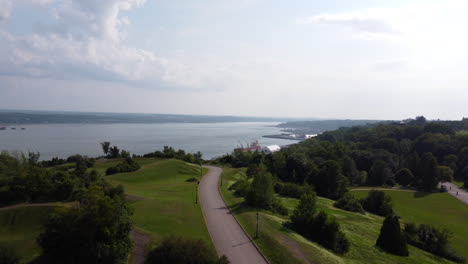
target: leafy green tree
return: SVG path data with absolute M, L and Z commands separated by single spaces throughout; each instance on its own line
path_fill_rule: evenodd
M 364 209 L 367 211 L 378 215 L 385 216 L 392 214 L 393 214 L 392 204 L 391 199 L 391 197 L 385 194 L 385 192 L 377 190 L 371 190 L 366 198 L 361 199 L 360 201 Z
M 274 198 L 274 194 L 273 179 L 271 174 L 267 172 L 264 165 L 260 165 L 259 170 L 260 172 L 255 176 L 251 186 L 251 188 L 246 197 L 246 202 L 250 205 L 259 207 L 264 208 L 269 208 L 273 204 Z
M 454 173 L 452 169 L 450 167 L 446 166 L 438 166 L 437 169 L 437 177 L 440 181 L 445 182 L 449 182 L 453 181 L 454 177 Z
M 304 233 L 307 227 L 312 223 L 314 219 L 314 215 L 316 211 L 316 197 L 315 193 L 308 193 L 310 194 L 305 194 L 301 197 L 299 205 L 295 209 L 291 218 L 291 223 L 294 229 L 300 233 Z
M 342 171 L 343 171 L 344 176 L 345 176 L 349 179 L 350 183 L 354 184 L 358 181 L 357 180 L 359 173 L 356 167 L 356 163 L 355 162 L 351 157 L 347 156 L 346 156 L 343 161 Z
M 376 160 L 378 161 L 374 162 L 372 166 L 369 174 L 369 178 L 368 180 L 371 185 L 375 185 L 379 186 L 384 184 L 393 185 L 393 179 L 391 171 L 385 162 L 381 160 Z
M 421 177 L 421 181 L 420 188 L 424 190 L 429 192 L 433 190 L 437 187 L 438 181 L 438 166 L 437 161 L 434 156 L 430 153 L 425 153 L 421 156 L 421 160 L 419 166 L 419 174 Z
M 411 184 L 414 180 L 414 177 L 410 170 L 406 168 L 402 168 L 404 169 L 399 170 L 395 176 L 396 182 L 401 185 L 403 186 L 407 186 Z
M 104 155 L 107 156 L 108 156 L 110 151 L 110 144 L 112 143 L 108 142 L 102 142 L 101 144 L 100 142 Z
M 162 240 L 162 242 L 154 249 L 150 250 L 145 260 L 145 264 L 228 264 L 230 263 L 226 256 L 218 258 L 213 250 L 209 248 L 203 240 L 196 240 L 177 237 L 169 237 Z
M 110 148 L 109 151 L 109 157 L 112 158 L 119 158 L 120 156 L 120 149 L 116 146 L 114 146 Z
M 333 199 L 337 199 L 343 195 L 347 190 L 349 185 L 349 181 L 346 177 L 342 175 L 341 171 L 342 171 L 339 163 L 332 160 L 327 161 L 321 166 L 317 181 L 315 183 L 317 193 L 321 196 Z
M 101 263 L 105 264 L 120 263 L 125 263 L 129 252 L 132 246 L 129 234 L 132 227 L 131 216 L 131 211 L 126 203 L 125 196 L 123 192 L 123 188 L 105 188 L 92 185 L 85 193 L 79 206 L 68 209 L 63 208 L 50 217 L 43 232 L 39 236 L 37 240 L 42 249 L 41 263 L 67 263 L 71 264 L 86 263 Z
M 364 213 L 364 209 L 360 203 L 351 193 L 347 192 L 336 202 L 335 202 L 334 206 L 341 209 L 353 212 Z
M 379 236 L 375 244 L 382 249 L 390 253 L 401 256 L 409 256 L 408 248 L 407 247 L 407 243 L 404 235 L 401 231 L 399 220 L 397 216 L 393 215 L 390 215 L 386 217 L 381 228 Z

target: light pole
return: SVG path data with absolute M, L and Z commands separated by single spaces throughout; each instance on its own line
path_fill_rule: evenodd
M 256 234 L 255 239 L 259 238 L 259 213 L 257 210 L 256 215 Z

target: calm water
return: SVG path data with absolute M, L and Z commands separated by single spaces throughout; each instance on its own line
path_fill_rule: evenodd
M 277 123 L 229 123 L 181 124 L 67 124 L 21 125 L 26 129 L 21 131 L 19 127 L 15 130 L 0 130 L 0 150 L 19 151 L 37 151 L 41 153 L 41 159 L 49 159 L 56 156 L 64 158 L 77 153 L 90 156 L 98 156 L 103 154 L 99 142 L 108 141 L 135 154 L 142 154 L 162 149 L 165 145 L 191 152 L 201 151 L 206 159 L 229 153 L 241 142 L 245 145 L 246 141 L 257 139 L 262 146 L 274 144 L 283 145 L 295 143 L 295 141 L 276 139 L 262 138 L 263 135 L 280 133 L 280 128 L 271 127 Z

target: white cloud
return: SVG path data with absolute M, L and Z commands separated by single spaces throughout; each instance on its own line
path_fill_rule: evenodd
M 196 89 L 203 87 L 219 86 L 219 79 L 213 73 L 222 71 L 219 65 L 206 67 L 180 60 L 161 57 L 150 51 L 129 46 L 125 42 L 125 26 L 130 23 L 129 19 L 122 15 L 122 11 L 127 11 L 144 5 L 147 0 L 29 0 L 31 4 L 47 5 L 54 2 L 52 12 L 55 18 L 51 21 L 41 21 L 39 30 L 32 34 L 26 35 L 17 35 L 13 32 L 0 31 L 0 66 L 0 75 L 23 75 L 31 77 L 66 79 L 91 79 L 134 82 L 140 85 L 174 87 Z
M 9 18 L 12 10 L 12 7 L 13 5 L 11 0 L 0 0 L 0 22 Z

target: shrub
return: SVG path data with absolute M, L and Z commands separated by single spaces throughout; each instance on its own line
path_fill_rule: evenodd
M 411 184 L 414 181 L 414 177 L 412 173 L 409 169 L 405 168 L 404 168 L 400 170 L 399 170 L 395 176 L 396 182 L 401 185 L 403 186 L 407 186 Z
M 353 195 L 348 192 L 349 193 L 346 193 L 336 202 L 334 204 L 335 207 L 348 211 L 362 213 L 364 213 L 364 209 L 360 203 Z
M 120 163 L 113 167 L 109 167 L 106 171 L 106 175 L 110 175 L 120 173 L 138 171 L 136 170 L 140 169 L 140 165 L 130 157 L 127 157 L 124 161 Z
M 385 216 L 392 214 L 393 212 L 391 201 L 391 197 L 387 195 L 382 191 L 375 190 L 371 190 L 366 198 L 364 198 L 359 201 L 364 209 L 367 211 L 378 215 Z
M 282 196 L 300 199 L 303 194 L 313 190 L 308 186 L 302 186 L 297 184 L 291 183 L 283 183 L 279 182 L 275 184 L 274 188 L 275 192 Z
M 385 219 L 380 231 L 380 234 L 375 244 L 382 249 L 390 253 L 401 256 L 408 256 L 409 254 L 406 240 L 404 235 L 400 229 L 400 224 L 397 216 L 393 215 L 389 215 Z
M 445 229 L 438 229 L 434 227 L 428 225 L 422 224 L 418 226 L 412 223 L 410 223 L 405 225 L 404 233 L 408 243 L 419 248 L 437 255 L 444 258 L 460 263 L 465 263 L 465 259 L 461 256 L 456 253 L 449 245 L 449 241 L 450 233 Z
M 234 191 L 234 194 L 239 197 L 244 197 L 248 194 L 250 186 L 250 182 L 244 179 L 240 179 L 237 181 L 229 187 L 230 192 L 231 191 Z
M 274 199 L 270 210 L 275 213 L 282 215 L 288 215 L 288 209 L 282 204 L 280 199 Z
M 11 246 L 4 244 L 0 244 L 0 263 L 5 264 L 17 264 L 20 262 L 20 258 L 19 256 Z
M 326 213 L 322 211 L 315 215 L 316 208 L 315 207 L 316 199 L 315 194 L 307 194 L 301 197 L 301 201 L 291 217 L 291 222 L 286 224 L 308 239 L 315 241 L 325 247 L 339 254 L 343 254 L 349 251 L 349 242 L 344 234 L 340 229 L 339 225 L 335 218 L 328 217 Z
M 159 246 L 149 251 L 149 252 L 145 260 L 145 264 L 192 264 L 228 264 L 229 262 L 225 256 L 218 258 L 214 252 L 209 248 L 203 240 L 196 240 L 177 237 L 164 238 Z

